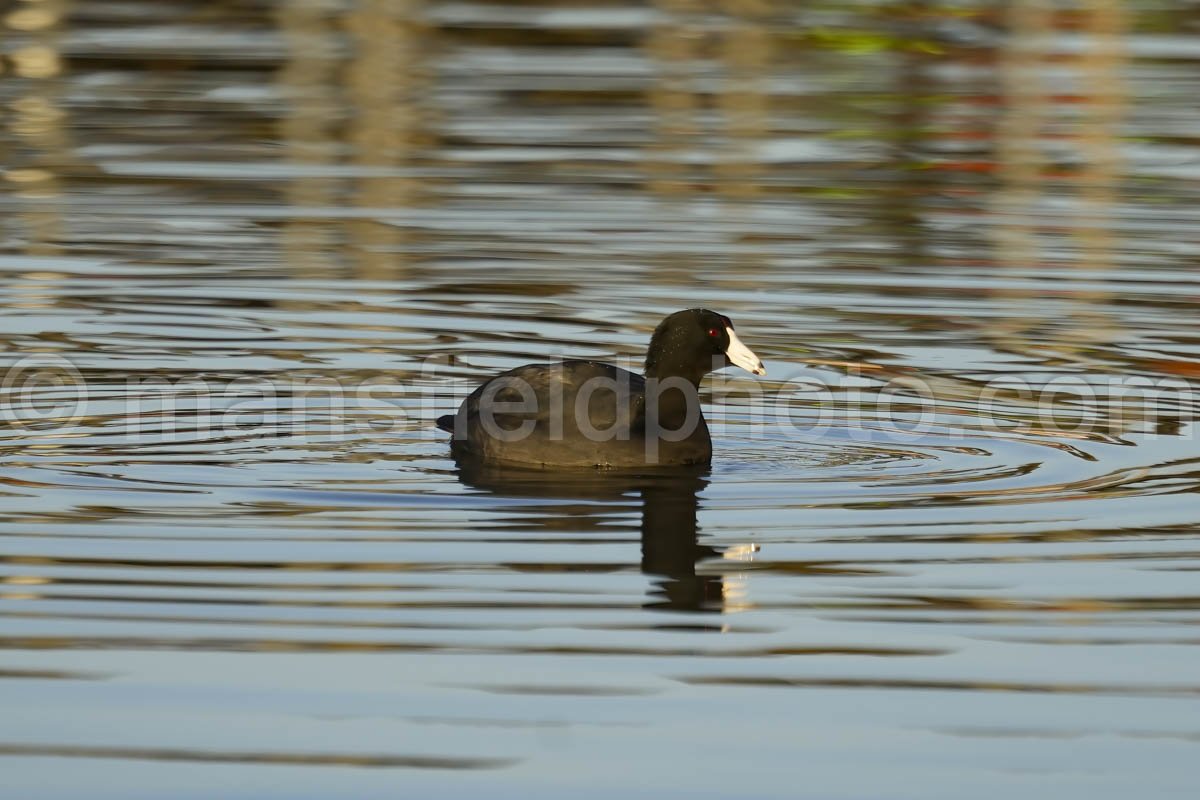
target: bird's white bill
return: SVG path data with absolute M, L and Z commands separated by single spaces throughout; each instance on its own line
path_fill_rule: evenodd
M 762 361 L 737 336 L 732 328 L 726 329 L 729 340 L 725 353 L 731 363 L 756 375 L 765 375 L 766 371 Z

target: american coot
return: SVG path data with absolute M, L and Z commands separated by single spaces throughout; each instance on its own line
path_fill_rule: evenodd
M 606 363 L 578 360 L 521 366 L 488 380 L 464 400 L 456 414 L 439 417 L 436 426 L 453 434 L 452 453 L 456 458 L 540 468 L 561 467 L 635 467 L 710 463 L 711 439 L 699 405 L 698 387 L 705 374 L 733 363 L 757 375 L 766 375 L 762 361 L 739 339 L 729 318 L 702 308 L 671 313 L 656 329 L 649 344 L 643 377 Z

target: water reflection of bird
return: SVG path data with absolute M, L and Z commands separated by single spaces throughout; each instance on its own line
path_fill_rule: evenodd
M 643 377 L 606 363 L 573 360 L 521 366 L 488 380 L 463 401 L 457 414 L 438 418 L 437 427 L 454 434 L 451 447 L 455 457 L 536 467 L 640 467 L 648 465 L 708 464 L 712 455 L 711 439 L 699 405 L 698 386 L 707 373 L 733 364 L 760 376 L 766 374 L 761 360 L 739 339 L 729 318 L 703 308 L 671 313 L 656 329 L 649 344 Z
M 656 581 L 645 607 L 698 611 L 719 611 L 723 609 L 724 587 L 722 576 L 697 574 L 697 562 L 720 555 L 720 551 L 698 541 L 699 494 L 708 484 L 706 467 L 690 467 L 635 473 L 514 470 L 469 459 L 459 462 L 459 478 L 465 485 L 501 496 L 586 501 L 569 505 L 546 505 L 535 519 L 540 526 L 579 533 L 612 531 L 609 525 L 614 504 L 632 497 L 640 498 L 641 522 L 641 570 Z
M 695 566 L 703 560 L 719 556 L 719 549 L 700 543 L 697 515 L 699 505 L 698 494 L 708 482 L 702 475 L 647 482 L 640 490 L 643 502 L 641 533 L 642 569 L 647 575 L 662 576 L 656 585 L 656 597 L 647 606 L 692 610 L 723 610 L 724 584 L 721 576 L 698 574 Z

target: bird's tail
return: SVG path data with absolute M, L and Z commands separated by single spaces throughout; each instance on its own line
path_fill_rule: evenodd
M 446 432 L 453 433 L 454 429 L 455 415 L 451 414 L 438 417 L 435 424 L 437 428 Z

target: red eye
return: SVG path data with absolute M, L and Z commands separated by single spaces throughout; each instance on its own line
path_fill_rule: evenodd
M 708 329 L 707 334 L 710 338 L 719 338 L 720 334 L 720 329 L 715 327 Z

